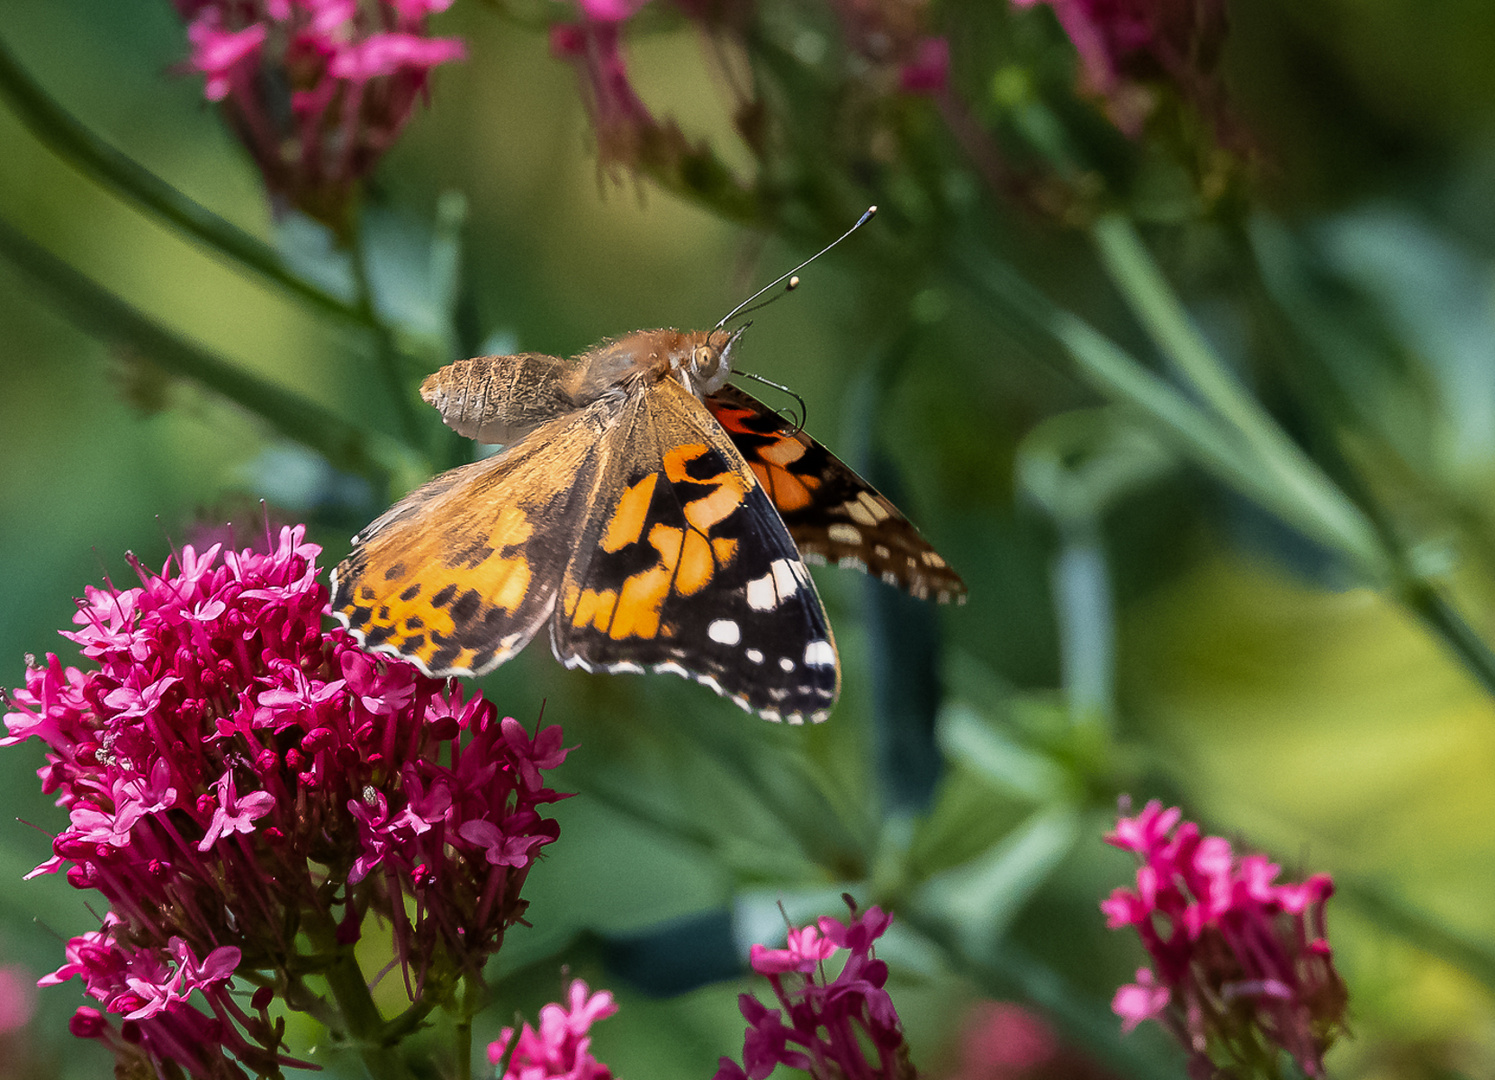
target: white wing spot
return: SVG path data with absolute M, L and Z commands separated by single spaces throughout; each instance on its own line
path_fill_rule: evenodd
M 778 596 L 780 601 L 791 596 L 799 589 L 799 574 L 795 571 L 804 572 L 797 565 L 787 560 L 781 559 L 773 562 L 771 569 Z
M 764 659 L 764 655 L 760 650 L 753 648 L 745 649 L 745 654 L 749 661 L 755 664 L 761 664 Z
M 859 501 L 854 500 L 843 504 L 842 510 L 858 524 L 865 526 L 875 526 L 878 519 Z
M 779 659 L 779 664 L 782 670 L 786 672 L 794 671 L 795 665 L 794 661 L 786 657 L 784 657 Z
M 887 560 L 890 556 L 890 550 L 886 545 L 880 544 L 874 545 L 874 552 L 877 558 Z
M 730 646 L 738 644 L 741 639 L 740 629 L 735 621 L 726 619 L 719 619 L 710 624 L 707 631 L 709 638 L 717 643 Z
M 778 595 L 774 585 L 773 573 L 760 578 L 750 581 L 746 588 L 746 598 L 750 608 L 757 611 L 765 611 L 772 610 L 778 606 Z
M 922 554 L 923 561 L 928 565 L 935 568 L 945 568 L 947 565 L 946 561 L 933 550 L 925 550 Z
M 833 542 L 850 545 L 860 545 L 862 537 L 861 530 L 855 526 L 841 522 L 829 524 L 828 535 Z
M 804 656 L 804 663 L 809 666 L 832 667 L 836 665 L 836 652 L 828 640 L 814 640 L 807 645 Z

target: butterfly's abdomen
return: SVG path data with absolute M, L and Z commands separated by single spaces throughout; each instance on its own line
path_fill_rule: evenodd
M 571 410 L 574 406 L 565 392 L 566 363 L 554 357 L 533 353 L 515 355 L 479 357 L 450 364 L 425 379 L 420 390 L 422 398 L 440 412 L 445 423 L 460 434 L 484 443 L 509 445 L 539 425 Z

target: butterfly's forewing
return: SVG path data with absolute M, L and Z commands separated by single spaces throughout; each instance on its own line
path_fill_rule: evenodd
M 545 423 L 515 446 L 490 458 L 443 473 L 405 497 L 355 538 L 353 551 L 334 573 L 332 611 L 367 648 L 410 659 L 431 675 L 480 675 L 508 659 L 529 641 L 550 615 L 597 475 L 601 449 L 598 434 L 618 404 L 601 402 Z
M 793 723 L 824 719 L 839 690 L 839 667 L 831 632 L 815 588 L 788 532 L 749 467 L 700 403 L 672 379 L 633 395 L 609 437 L 595 499 L 565 579 L 552 628 L 553 651 L 567 665 L 593 671 L 667 671 L 698 680 L 752 712 Z
M 792 429 L 776 414 L 742 390 L 728 384 L 706 399 L 708 408 L 752 469 L 805 558 L 863 570 L 920 598 L 964 601 L 966 585 L 894 505 L 809 435 Z

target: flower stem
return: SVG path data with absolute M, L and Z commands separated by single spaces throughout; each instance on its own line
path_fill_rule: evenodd
M 42 287 L 76 324 L 102 339 L 134 349 L 170 374 L 193 380 L 262 418 L 279 432 L 321 453 L 334 466 L 379 481 L 392 472 L 410 468 L 409 453 L 391 439 L 358 428 L 317 403 L 251 373 L 177 335 L 36 244 L 0 218 L 0 255 L 15 264 L 28 282 Z
M 1386 932 L 1397 935 L 1417 948 L 1441 959 L 1484 985 L 1488 991 L 1495 990 L 1495 948 L 1475 936 L 1449 926 L 1446 922 L 1419 908 L 1395 892 L 1373 882 L 1336 877 L 1336 891 L 1345 901 Z
M 325 973 L 332 994 L 337 1003 L 346 1032 L 354 1043 L 372 1080 L 409 1080 L 410 1075 L 393 1048 L 386 1044 L 383 1022 L 351 946 L 336 947 L 333 960 Z
M 1310 523 L 1313 534 L 1327 541 L 1372 580 L 1384 578 L 1389 561 L 1374 528 L 1363 513 L 1283 431 L 1251 395 L 1199 333 L 1128 219 L 1115 212 L 1101 216 L 1092 226 L 1091 235 L 1106 271 L 1160 350 L 1197 391 L 1211 410 L 1242 438 L 1256 467 L 1266 470 L 1266 481 L 1279 489 L 1278 500 L 1293 507 L 1299 524 Z
M 1331 549 L 1340 552 L 1372 580 L 1382 583 L 1392 577 L 1374 532 L 1358 516 L 1320 514 L 1321 502 L 1310 499 L 1307 484 L 1285 484 L 1278 472 L 1264 468 L 1253 446 L 1217 415 L 1202 408 L 1084 320 L 1057 306 L 1009 267 L 987 253 L 967 249 L 956 258 L 963 275 L 1017 325 L 1018 333 L 1040 330 L 1051 342 L 1057 342 L 1080 372 L 1104 397 L 1144 415 L 1168 442 L 1235 489 Z
M 218 253 L 273 284 L 327 312 L 355 322 L 368 323 L 366 314 L 342 299 L 295 274 L 272 247 L 210 211 L 99 137 L 60 105 L 27 73 L 4 43 L 0 41 L 0 94 L 17 117 L 38 140 L 79 170 L 118 195 L 155 214 Z
M 463 974 L 453 1034 L 453 1054 L 454 1080 L 472 1080 L 472 1017 L 480 1009 L 485 996 L 480 985 L 474 988 L 475 977 L 470 974 Z
M 1419 577 L 1410 577 L 1404 580 L 1399 591 L 1399 597 L 1404 605 L 1421 619 L 1424 624 L 1444 642 L 1470 674 L 1474 676 L 1488 693 L 1495 696 L 1495 654 L 1487 643 L 1469 624 L 1450 601 L 1431 582 Z
M 1252 453 L 1303 514 L 1317 520 L 1316 536 L 1332 539 L 1334 547 L 1352 560 L 1371 581 L 1390 585 L 1394 597 L 1421 619 L 1485 688 L 1495 694 L 1495 654 L 1436 586 L 1412 568 L 1392 530 L 1363 490 L 1359 502 L 1336 483 L 1292 441 L 1234 376 L 1198 332 L 1128 220 L 1115 213 L 1098 219 L 1091 233 L 1111 277 L 1157 344 L 1221 419 L 1240 432 Z

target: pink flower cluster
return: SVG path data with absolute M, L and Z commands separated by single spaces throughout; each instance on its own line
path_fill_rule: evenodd
M 1169 83 L 1217 122 L 1222 119 L 1216 73 L 1227 26 L 1225 0 L 1011 0 L 1016 7 L 1031 7 L 1048 2 L 1080 57 L 1082 91 L 1101 99 L 1115 125 L 1128 135 L 1138 135 L 1155 104 L 1155 95 L 1148 84 Z
M 611 993 L 603 990 L 593 995 L 584 981 L 577 979 L 568 988 L 569 1007 L 550 1003 L 542 1008 L 538 1031 L 526 1023 L 515 1042 L 515 1028 L 503 1028 L 498 1039 L 488 1045 L 489 1065 L 499 1066 L 512 1045 L 513 1053 L 499 1080 L 612 1080 L 612 1072 L 592 1056 L 590 1030 L 592 1024 L 616 1013 L 617 1007 Z
M 370 173 L 405 125 L 432 69 L 466 55 L 461 40 L 426 36 L 427 17 L 450 6 L 451 0 L 175 0 L 184 18 L 189 20 L 190 66 L 205 75 L 205 95 L 220 104 L 261 170 L 272 195 L 341 230 L 355 183 Z
M 549 38 L 553 56 L 574 63 L 580 76 L 583 96 L 596 130 L 601 167 L 651 168 L 665 174 L 682 169 L 684 160 L 701 155 L 702 150 L 690 146 L 673 121 L 656 119 L 631 83 L 623 45 L 623 24 L 638 14 L 650 0 L 575 0 L 578 19 L 554 24 Z M 866 3 L 861 0 L 833 0 L 830 6 L 839 19 L 846 44 L 862 58 L 863 80 L 877 84 L 876 91 L 936 96 L 944 92 L 948 82 L 950 57 L 948 39 L 922 32 L 922 4 Z M 710 3 L 703 0 L 675 0 L 675 5 L 710 35 L 728 34 L 746 42 L 753 5 L 749 2 Z M 736 108 L 739 131 L 758 152 L 762 153 L 761 106 L 743 95 Z M 728 75 L 727 83 L 740 90 L 741 80 Z
M 875 906 L 845 922 L 822 916 L 815 925 L 790 930 L 784 950 L 754 945 L 749 960 L 754 970 L 768 978 L 782 1009 L 769 1009 L 748 993 L 739 996 L 739 1007 L 749 1026 L 745 1035 L 742 1066 L 723 1056 L 714 1080 L 764 1080 L 780 1063 L 806 1072 L 820 1080 L 910 1080 L 917 1075 L 909 1060 L 898 1015 L 885 988 L 888 966 L 873 954 L 873 944 L 887 929 L 893 918 Z M 848 953 L 837 977 L 827 980 L 824 964 L 843 950 Z
M 38 737 L 48 749 L 40 777 L 70 817 L 39 873 L 64 869 L 73 886 L 100 891 L 111 907 L 100 929 L 70 941 L 67 961 L 45 984 L 80 976 L 88 992 L 124 1022 L 117 1037 L 95 1009 L 78 1014 L 73 1030 L 104 1039 L 119 1052 L 177 1064 L 194 1076 L 240 1075 L 226 1054 L 257 1071 L 274 1065 L 282 1026 L 266 1013 L 274 989 L 292 1002 L 309 999 L 302 980 L 359 939 L 369 912 L 386 922 L 412 998 L 478 970 L 525 908 L 519 891 L 539 850 L 558 834 L 538 808 L 561 797 L 541 777 L 566 757 L 556 726 L 531 735 L 479 697 L 468 700 L 405 663 L 373 658 L 341 631 L 322 631 L 328 593 L 317 580 L 317 554 L 301 526 L 283 529 L 268 553 L 186 549 L 156 575 L 132 559 L 141 587 L 89 589 L 69 634 L 93 668 L 65 667 L 55 655 L 27 669 L 25 687 L 12 693 L 3 746 Z M 248 1012 L 228 990 L 234 979 L 260 987 Z
M 1101 905 L 1109 928 L 1135 927 L 1156 969 L 1139 969 L 1136 983 L 1121 987 L 1112 1003 L 1126 1031 L 1151 1018 L 1164 1024 L 1190 1053 L 1191 1075 L 1212 1076 L 1217 1057 L 1235 1061 L 1249 1074 L 1263 1066 L 1274 1076 L 1278 1052 L 1287 1051 L 1307 1076 L 1323 1077 L 1323 1054 L 1343 1029 L 1348 994 L 1332 963 L 1323 906 L 1334 890 L 1330 876 L 1318 873 L 1300 884 L 1275 884 L 1281 868 L 1260 854 L 1236 855 L 1226 839 L 1202 836 L 1198 826 L 1154 800 L 1134 817 L 1122 817 L 1106 842 L 1140 856 L 1136 891 L 1118 887 Z

